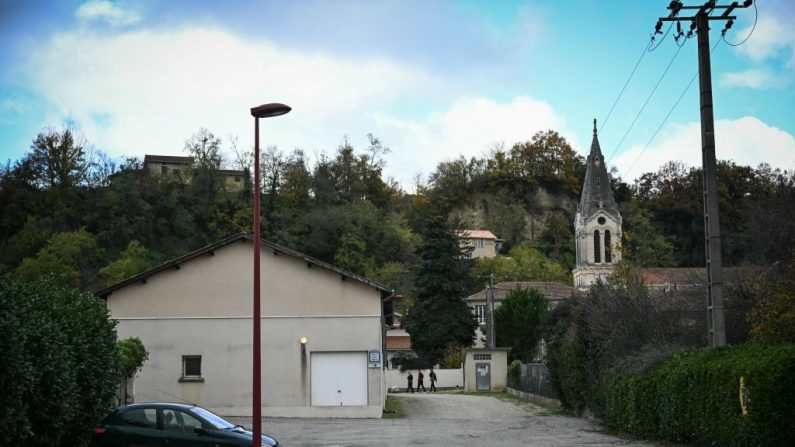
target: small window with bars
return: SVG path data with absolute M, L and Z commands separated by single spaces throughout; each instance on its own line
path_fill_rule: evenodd
M 491 354 L 474 354 L 474 360 L 491 360 L 492 357 Z

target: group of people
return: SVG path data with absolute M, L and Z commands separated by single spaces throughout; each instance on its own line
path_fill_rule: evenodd
M 424 384 L 424 375 L 421 369 L 418 370 L 416 391 L 419 392 L 421 388 L 424 393 L 426 390 Z M 430 392 L 436 392 L 436 388 L 435 384 L 437 380 L 436 374 L 432 367 L 429 372 L 430 388 Z M 414 393 L 415 389 L 413 383 L 414 378 L 410 370 L 407 379 L 407 388 L 406 392 Z

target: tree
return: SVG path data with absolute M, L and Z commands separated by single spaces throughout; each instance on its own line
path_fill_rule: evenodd
M 423 240 L 418 249 L 418 263 L 415 274 L 415 303 L 401 322 L 402 326 L 411 336 L 413 349 L 421 357 L 433 364 L 439 363 L 450 345 L 471 346 L 474 336 L 474 331 L 477 324 L 463 298 L 467 290 L 471 263 L 463 254 L 455 233 L 448 224 L 445 216 L 437 210 L 430 210 L 424 220 L 420 233 Z
M 96 241 L 93 235 L 82 229 L 77 231 L 56 234 L 50 239 L 46 247 L 40 250 L 34 258 L 25 258 L 16 270 L 18 276 L 29 281 L 51 274 L 58 275 L 63 282 L 71 286 L 86 289 L 94 282 L 96 275 Z
M 750 314 L 750 320 L 752 324 L 751 333 L 755 338 L 775 342 L 795 342 L 795 251 L 792 252 L 792 260 L 786 267 L 774 270 L 765 277 L 760 278 L 753 286 L 753 291 L 758 294 L 757 301 Z
M 100 274 L 103 278 L 103 284 L 108 285 L 113 284 L 135 275 L 147 269 L 153 264 L 153 260 L 149 250 L 144 247 L 139 241 L 133 240 L 128 245 L 126 249 L 121 253 L 120 258 L 100 270 Z
M 29 156 L 33 164 L 40 187 L 62 191 L 75 187 L 84 179 L 85 172 L 88 167 L 85 160 L 85 145 L 81 137 L 77 137 L 72 129 L 67 128 L 60 131 L 48 129 L 38 134 L 31 147 L 32 152 Z
M 137 372 L 148 358 L 148 353 L 140 339 L 137 337 L 129 337 L 125 339 L 117 341 L 116 348 L 118 363 L 119 378 L 122 389 L 122 403 L 127 403 L 127 384 L 128 380 L 133 378 Z
M 536 357 L 538 345 L 542 336 L 542 327 L 548 307 L 548 300 L 537 290 L 528 288 L 510 291 L 500 306 L 494 313 L 494 319 L 496 334 L 496 343 L 498 347 L 512 347 L 509 360 L 519 360 L 525 363 L 532 362 Z
M 649 211 L 639 206 L 634 201 L 621 205 L 623 221 L 623 239 L 621 247 L 627 260 L 640 267 L 674 267 L 674 247 L 668 239 L 658 232 L 649 215 Z
M 92 428 L 109 412 L 115 402 L 118 380 L 115 323 L 110 319 L 105 305 L 94 296 L 63 285 L 46 276 L 30 283 L 0 277 L 0 349 L 0 384 L 0 437 L 4 445 L 23 446 L 37 446 L 44 445 L 66 447 L 86 445 Z

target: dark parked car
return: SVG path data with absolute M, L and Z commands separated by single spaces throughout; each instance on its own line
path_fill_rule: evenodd
M 142 403 L 121 406 L 92 430 L 91 447 L 135 447 L 142 446 L 197 447 L 244 446 L 251 447 L 253 434 L 239 425 L 235 425 L 201 407 L 176 403 Z M 277 446 L 280 444 L 274 439 L 262 434 L 261 446 Z

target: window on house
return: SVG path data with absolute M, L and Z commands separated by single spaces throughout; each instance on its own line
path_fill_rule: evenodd
M 604 236 L 605 254 L 605 262 L 607 263 L 611 263 L 612 261 L 611 244 L 611 235 L 609 230 L 605 230 Z
M 475 305 L 474 308 L 474 312 L 476 320 L 479 325 L 484 325 L 485 323 L 485 305 Z
M 241 177 L 239 176 L 235 176 L 234 178 L 234 182 L 239 183 L 241 182 Z
M 477 246 L 479 247 L 483 247 L 484 245 L 484 239 L 477 239 Z
M 168 174 L 168 167 L 164 165 L 162 166 L 161 167 L 161 174 L 164 175 Z
M 174 175 L 178 175 L 179 174 L 179 170 L 178 168 L 174 168 L 173 167 L 172 172 Z
M 201 355 L 184 355 L 182 358 L 182 374 L 181 381 L 203 381 L 201 371 L 201 362 L 202 358 Z
M 594 232 L 594 262 L 597 263 L 601 263 L 601 250 L 600 237 L 600 233 L 597 229 Z
M 491 360 L 491 354 L 474 354 L 474 360 Z

